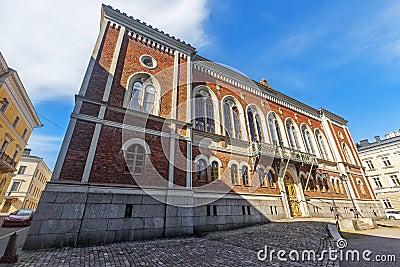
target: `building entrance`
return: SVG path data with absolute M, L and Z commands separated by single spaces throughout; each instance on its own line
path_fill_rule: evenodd
M 285 177 L 284 181 L 285 189 L 289 206 L 290 210 L 291 216 L 296 217 L 301 217 L 302 213 L 300 207 L 300 203 L 298 200 L 298 198 L 296 190 L 293 179 L 290 175 L 286 174 Z

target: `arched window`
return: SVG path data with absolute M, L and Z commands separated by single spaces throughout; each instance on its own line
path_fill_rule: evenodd
M 233 100 L 229 99 L 228 99 L 224 101 L 223 109 L 225 125 L 226 135 L 237 139 L 241 139 L 242 137 L 241 129 L 240 124 L 240 114 L 238 108 Z
M 344 143 L 342 143 L 342 147 L 344 156 L 345 157 L 345 161 L 349 163 L 354 164 L 353 159 L 351 155 L 348 150 L 347 145 Z
M 142 174 L 144 166 L 145 155 L 145 151 L 144 147 L 138 144 L 133 144 L 128 147 L 125 152 L 126 167 L 128 171 L 135 175 L 139 175 Z
M 316 129 L 315 132 L 316 137 L 317 141 L 318 148 L 322 159 L 329 160 L 328 152 L 327 148 L 325 144 L 325 140 L 320 131 L 318 130 L 320 129 Z
M 361 180 L 359 179 L 357 179 L 357 184 L 359 188 L 359 192 L 360 191 L 362 195 L 365 195 L 365 192 L 363 184 Z
M 246 186 L 250 185 L 249 184 L 249 178 L 248 167 L 246 166 L 242 166 L 242 184 Z
M 311 134 L 309 130 L 305 124 L 303 124 L 301 128 L 302 133 L 305 144 L 306 145 L 307 153 L 315 155 L 315 151 L 313 143 Z
M 210 166 L 210 171 L 211 181 L 215 181 L 215 180 L 219 179 L 219 165 L 217 161 L 213 161 Z
M 325 177 L 323 177 L 322 180 L 323 192 L 325 192 L 329 191 L 329 187 L 327 178 Z
M 232 164 L 231 167 L 231 180 L 233 185 L 239 185 L 240 183 L 238 176 L 238 166 L 236 164 Z
M 270 187 L 276 188 L 276 180 L 274 175 L 270 170 L 268 173 L 268 183 Z
M 268 178 L 265 173 L 265 170 L 261 168 L 259 168 L 258 167 L 257 172 L 259 179 L 261 188 L 262 187 L 267 187 L 268 185 Z
M 333 187 L 333 191 L 336 193 L 337 193 L 341 192 L 338 190 L 340 190 L 338 186 L 338 185 L 333 177 L 331 179 L 331 183 Z
M 199 130 L 206 131 L 211 133 L 215 133 L 214 108 L 213 103 L 213 102 L 209 93 L 205 90 L 200 90 L 195 96 L 195 128 Z
M 275 113 L 270 113 L 268 116 L 268 124 L 271 140 L 272 144 L 282 146 L 283 144 L 282 136 L 278 121 Z
M 290 118 L 286 122 L 286 128 L 289 140 L 290 147 L 296 150 L 300 150 L 300 143 L 299 141 L 297 132 L 293 122 Z
M 205 160 L 203 159 L 199 159 L 197 162 L 197 179 L 201 181 L 207 181 L 207 164 Z
M 156 90 L 152 80 L 149 75 L 140 75 L 142 76 L 137 78 L 133 83 L 128 107 L 134 110 L 139 111 L 150 114 L 154 114 L 154 105 L 157 99 L 156 95 Z
M 263 136 L 261 124 L 261 119 L 259 114 L 251 108 L 249 107 L 247 111 L 248 120 L 250 133 L 251 139 L 251 141 L 263 141 Z

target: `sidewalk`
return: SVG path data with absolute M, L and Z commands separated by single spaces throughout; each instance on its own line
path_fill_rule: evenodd
M 64 248 L 30 251 L 25 251 L 20 255 L 18 263 L 13 266 L 264 266 L 273 264 L 279 266 L 320 266 L 321 262 L 316 263 L 308 262 L 279 261 L 275 259 L 271 262 L 260 261 L 256 254 L 267 246 L 269 251 L 283 249 L 287 251 L 292 250 L 321 249 L 321 240 L 328 239 L 325 222 L 303 221 L 295 222 L 275 222 L 233 230 L 209 233 L 196 237 L 186 237 L 130 242 L 124 242 L 106 245 L 75 248 Z M 333 266 L 333 263 L 326 263 L 327 266 Z

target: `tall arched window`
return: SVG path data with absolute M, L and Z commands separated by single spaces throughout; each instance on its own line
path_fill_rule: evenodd
M 128 108 L 146 113 L 153 114 L 154 112 L 154 105 L 157 99 L 156 94 L 157 93 L 152 81 L 149 75 L 142 75 L 142 77 L 136 79 L 133 83 Z
M 290 147 L 296 150 L 300 150 L 300 143 L 299 141 L 297 132 L 293 122 L 290 118 L 286 122 L 286 128 L 289 140 Z
M 219 165 L 217 161 L 213 161 L 210 166 L 210 171 L 211 181 L 213 181 L 219 179 Z
M 315 132 L 316 137 L 317 141 L 318 148 L 322 158 L 323 159 L 329 160 L 328 152 L 327 148 L 325 144 L 325 140 L 321 133 L 319 129 L 316 129 Z
M 203 159 L 199 159 L 197 162 L 197 179 L 201 181 L 207 181 L 207 164 L 205 160 Z
M 242 184 L 247 186 L 248 184 L 249 186 L 249 176 L 248 167 L 246 166 L 242 166 Z
M 344 156 L 345 157 L 345 161 L 349 163 L 354 164 L 353 159 L 351 155 L 348 150 L 347 145 L 344 143 L 342 143 L 342 147 Z
M 280 129 L 278 120 L 275 113 L 270 113 L 268 116 L 268 125 L 271 139 L 272 143 L 273 144 L 281 146 L 283 145 L 283 141 L 281 131 Z
M 125 154 L 125 158 L 127 167 L 127 171 L 131 172 L 133 174 L 137 175 L 142 174 L 144 166 L 145 155 L 145 151 L 144 147 L 138 144 L 134 144 L 129 146 L 126 150 Z
M 262 187 L 267 187 L 268 185 L 268 178 L 265 173 L 265 170 L 261 168 L 259 168 L 258 167 L 257 172 L 259 179 L 261 188 Z
M 224 101 L 223 109 L 225 125 L 226 135 L 237 139 L 241 139 L 242 137 L 241 129 L 240 124 L 240 115 L 239 110 L 234 101 L 228 99 Z
M 357 179 L 357 184 L 359 188 L 359 190 L 363 196 L 365 193 L 364 187 L 362 181 L 359 179 Z
M 233 185 L 236 185 L 240 184 L 238 177 L 238 166 L 236 164 L 232 164 L 231 167 L 231 180 Z
M 213 102 L 210 95 L 207 91 L 203 90 L 200 90 L 195 96 L 195 128 L 199 130 L 206 131 L 211 133 L 215 133 L 214 109 Z
M 251 108 L 249 107 L 247 111 L 247 115 L 248 119 L 250 133 L 251 137 L 251 141 L 263 141 L 263 136 L 261 124 L 261 119 L 259 114 Z
M 313 143 L 311 134 L 309 130 L 305 124 L 303 124 L 301 128 L 302 133 L 305 144 L 306 145 L 307 153 L 315 155 L 315 151 Z

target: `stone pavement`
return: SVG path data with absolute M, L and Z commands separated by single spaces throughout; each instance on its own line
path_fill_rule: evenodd
M 293 249 L 299 251 L 312 249 L 316 250 L 334 246 L 326 229 L 326 222 L 296 221 L 294 222 L 275 222 L 227 231 L 213 232 L 193 237 L 186 237 L 129 242 L 124 242 L 105 245 L 74 248 L 68 247 L 64 248 L 29 251 L 25 251 L 20 255 L 18 263 L 13 266 L 332 266 L 336 264 L 325 261 L 321 262 L 313 262 L 277 261 L 275 252 L 274 260 L 259 261 L 256 253 L 267 245 L 269 253 L 272 249 L 277 251 L 283 249 L 288 252 Z

